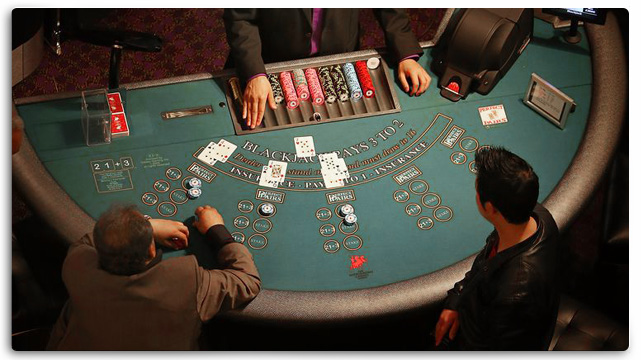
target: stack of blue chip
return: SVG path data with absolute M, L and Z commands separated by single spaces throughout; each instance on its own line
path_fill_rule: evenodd
M 355 69 L 352 63 L 345 63 L 343 66 L 343 71 L 345 75 L 346 80 L 352 99 L 357 101 L 361 99 L 363 94 Z

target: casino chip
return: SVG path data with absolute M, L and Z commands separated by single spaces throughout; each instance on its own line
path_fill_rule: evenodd
M 258 210 L 259 213 L 264 216 L 270 216 L 274 214 L 275 210 L 275 209 L 274 205 L 267 203 L 261 204 Z
M 282 89 L 283 89 L 285 100 L 286 100 L 287 108 L 292 109 L 296 109 L 299 105 L 299 101 L 296 89 L 294 85 L 291 73 L 289 71 L 281 72 L 279 76 Z
M 339 214 L 341 217 L 345 217 L 350 214 L 352 214 L 354 213 L 354 209 L 352 205 L 348 204 L 344 204 L 346 205 L 342 205 L 339 209 Z
M 374 57 L 367 60 L 367 67 L 372 70 L 376 69 L 379 67 L 380 63 L 380 59 L 375 57 Z
M 366 98 L 370 98 L 374 97 L 375 93 L 375 89 L 365 61 L 357 61 L 355 66 L 357 75 L 362 89 L 363 94 Z
M 316 70 L 312 68 L 305 69 L 305 77 L 307 81 L 309 88 L 311 97 L 313 101 L 316 105 L 320 105 L 324 104 L 325 100 L 322 87 L 319 79 Z
M 322 119 L 322 115 L 320 113 L 316 112 L 314 114 L 313 112 L 311 119 L 317 121 L 321 121 Z
M 362 90 L 358 80 L 358 76 L 355 69 L 353 64 L 349 63 L 343 64 L 343 72 L 345 76 L 349 90 L 351 98 L 357 101 L 361 99 L 362 95 Z
M 329 67 L 325 66 L 318 67 L 318 76 L 321 82 L 321 84 L 325 98 L 325 101 L 330 104 L 335 102 L 337 97 Z
M 267 75 L 272 91 L 273 96 L 276 103 L 279 104 L 284 100 L 284 95 L 277 75 L 272 73 Z
M 344 220 L 343 218 L 343 223 L 348 226 L 350 226 L 354 225 L 357 221 L 357 217 L 356 215 L 352 213 L 345 216 Z
M 192 178 L 188 181 L 187 185 L 190 189 L 193 188 L 201 188 L 202 186 L 202 181 L 196 178 Z
M 191 199 L 196 199 L 201 196 L 202 192 L 203 191 L 199 188 L 192 188 L 188 190 L 188 197 Z
M 340 65 L 330 65 L 330 75 L 332 79 L 335 89 L 340 101 L 343 102 L 349 100 L 349 89 L 344 75 L 342 69 Z
M 305 101 L 310 99 L 310 92 L 304 71 L 301 69 L 292 69 L 293 81 L 294 85 L 296 89 L 297 94 L 300 99 Z

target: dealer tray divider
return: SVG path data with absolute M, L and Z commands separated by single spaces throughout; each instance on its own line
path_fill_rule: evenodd
M 232 75 L 227 74 L 223 76 L 227 103 L 236 134 L 241 135 L 339 121 L 400 112 L 401 108 L 394 87 L 393 80 L 390 75 L 388 66 L 384 59 L 379 54 L 373 55 L 369 54 L 365 55 L 361 52 L 356 52 L 352 54 L 339 54 L 310 59 L 305 59 L 271 64 L 266 66 L 267 73 L 278 73 L 295 69 L 317 68 L 323 66 L 338 64 L 342 65 L 348 62 L 354 63 L 360 60 L 366 61 L 373 56 L 379 58 L 381 64 L 375 69 L 368 69 L 375 89 L 375 96 L 371 98 L 362 97 L 359 101 L 350 100 L 343 102 L 337 99 L 333 104 L 314 105 L 311 100 L 305 101 L 300 101 L 300 105 L 295 109 L 287 109 L 285 101 L 277 105 L 277 110 L 272 110 L 267 104 L 264 117 L 260 125 L 251 131 L 245 124 L 247 122 L 242 119 L 242 108 L 233 99 L 228 83 Z M 317 121 L 312 118 L 315 112 L 321 114 L 321 120 Z

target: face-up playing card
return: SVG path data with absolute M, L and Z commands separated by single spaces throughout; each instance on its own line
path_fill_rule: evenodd
M 323 153 L 325 154 L 320 154 L 318 155 L 319 161 L 320 164 L 322 169 L 327 168 L 335 164 L 338 159 L 338 157 L 336 153 Z
M 338 157 L 336 153 L 325 153 L 318 155 L 319 161 L 321 165 L 321 172 L 324 182 L 326 188 L 331 188 L 340 187 L 345 185 L 345 180 L 349 178 L 349 173 L 344 159 Z
M 344 179 L 335 177 L 329 172 L 325 170 L 321 169 L 321 173 L 323 177 L 323 181 L 327 189 L 335 188 L 337 187 L 341 187 L 345 185 Z
M 286 173 L 287 165 L 287 163 L 273 160 L 268 161 L 269 172 L 270 170 L 270 175 L 272 179 L 277 179 L 278 182 L 282 184 L 284 181 Z
M 216 145 L 213 152 L 213 158 L 221 162 L 226 162 L 231 155 L 236 149 L 237 145 L 223 139 L 221 139 Z
M 107 96 L 108 101 L 111 113 L 119 113 L 124 112 L 124 109 L 121 98 L 120 93 L 116 92 L 112 93 L 108 93 Z
M 344 159 L 342 158 L 338 158 L 335 163 L 336 165 L 334 169 L 333 169 L 335 176 L 345 179 L 349 178 L 349 173 Z
M 294 137 L 294 141 L 296 152 L 297 157 L 311 157 L 316 156 L 314 142 L 312 136 L 304 136 L 302 137 Z
M 271 170 L 269 166 L 267 165 L 268 166 L 263 166 L 261 174 L 259 181 L 259 185 L 262 186 L 266 187 L 277 188 L 279 183 L 277 179 L 272 178 L 271 174 Z
M 217 146 L 216 142 L 210 142 L 197 157 L 198 159 L 211 166 L 212 166 L 218 161 L 213 157 L 215 147 Z

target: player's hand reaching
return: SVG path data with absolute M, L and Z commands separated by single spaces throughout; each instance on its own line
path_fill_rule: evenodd
M 441 314 L 439 319 L 436 325 L 435 332 L 435 346 L 438 346 L 441 342 L 446 333 L 448 333 L 449 339 L 454 340 L 459 327 L 459 321 L 458 312 L 453 310 L 444 309 Z
M 194 225 L 198 230 L 201 234 L 205 234 L 212 226 L 217 225 L 224 225 L 223 219 L 219 212 L 214 208 L 208 205 L 198 207 L 195 212 L 197 219 L 194 223 Z
M 157 243 L 165 247 L 176 249 L 186 248 L 188 245 L 189 230 L 183 223 L 175 221 L 160 219 L 150 219 L 149 222 L 151 223 L 153 231 L 153 237 L 156 242 Z
M 269 81 L 266 76 L 260 75 L 249 80 L 245 89 L 244 95 L 243 110 L 242 116 L 246 122 L 247 126 L 253 129 L 261 123 L 265 112 L 266 100 L 274 111 L 277 107 Z
M 418 96 L 424 93 L 429 86 L 431 81 L 431 78 L 425 69 L 413 59 L 405 59 L 400 62 L 398 68 L 398 77 L 404 91 L 409 93 L 412 96 Z M 411 83 L 411 88 L 408 82 L 408 78 Z

